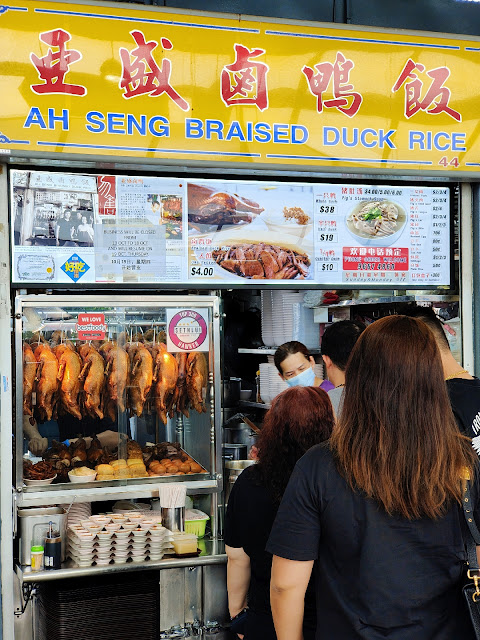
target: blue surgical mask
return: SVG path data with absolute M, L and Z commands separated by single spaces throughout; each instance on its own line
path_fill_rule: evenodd
M 312 368 L 308 366 L 308 368 L 297 375 L 291 378 L 285 380 L 285 381 L 289 387 L 300 386 L 313 386 L 315 379 L 315 374 Z

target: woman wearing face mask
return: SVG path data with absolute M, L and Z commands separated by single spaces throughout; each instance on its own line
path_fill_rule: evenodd
M 315 376 L 314 368 L 315 362 L 305 345 L 297 341 L 290 341 L 277 348 L 274 357 L 274 362 L 279 374 L 285 381 L 289 387 L 298 386 L 312 386 L 316 387 L 320 386 L 327 392 L 334 387 L 334 385 Z

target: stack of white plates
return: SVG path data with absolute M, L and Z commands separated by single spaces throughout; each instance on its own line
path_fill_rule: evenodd
M 262 340 L 266 346 L 279 346 L 284 343 L 293 340 L 298 340 L 310 348 L 317 347 L 319 342 L 318 333 L 318 327 L 313 321 L 313 310 L 303 308 L 303 292 L 276 290 L 274 291 L 262 291 Z
M 286 382 L 280 377 L 274 363 L 260 363 L 260 394 L 262 399 L 266 404 L 270 404 L 277 395 L 287 388 Z
M 279 376 L 277 369 L 272 365 L 269 372 L 270 376 L 269 382 L 270 384 L 270 392 L 274 398 L 283 391 L 289 387 L 284 380 Z
M 289 340 L 289 335 L 285 328 L 285 320 L 284 313 L 283 296 L 285 292 L 277 290 L 272 292 L 272 306 L 273 328 L 273 345 L 278 346 Z
M 67 511 L 69 508 L 67 519 L 67 527 L 72 525 L 76 525 L 80 524 L 82 520 L 87 520 L 91 515 L 91 502 L 86 502 L 84 503 L 74 503 L 70 508 L 70 504 L 63 504 L 59 506 L 63 507 Z
M 268 404 L 271 402 L 271 398 L 269 380 L 270 378 L 269 373 L 270 365 L 267 363 L 260 363 L 259 367 L 260 373 L 260 395 L 264 403 Z
M 267 290 L 267 291 L 261 290 L 261 330 L 262 340 L 265 346 L 270 346 L 274 344 L 273 339 L 273 327 L 272 304 L 272 291 Z
M 113 513 L 117 514 L 130 511 L 137 511 L 141 512 L 151 510 L 151 504 L 145 503 L 136 503 L 126 500 L 120 500 L 115 502 L 112 509 Z
M 314 372 L 316 377 L 322 379 L 323 381 L 324 377 L 324 374 L 323 365 L 320 363 L 318 363 L 314 365 Z

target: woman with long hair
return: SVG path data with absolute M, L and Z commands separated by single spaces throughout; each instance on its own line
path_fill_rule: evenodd
M 433 334 L 423 322 L 403 316 L 389 316 L 370 325 L 358 339 L 347 366 L 344 405 L 330 442 L 313 448 L 297 464 L 283 498 L 267 547 L 273 555 L 271 601 L 278 640 L 301 640 L 302 601 L 315 561 L 316 565 L 317 639 L 354 640 L 452 640 L 473 638 L 467 612 L 462 609 L 461 589 L 465 552 L 462 534 L 461 479 L 471 475 L 474 512 L 480 508 L 480 495 L 476 459 L 469 440 L 457 428 L 445 388 L 440 357 Z
M 228 599 L 230 616 L 234 619 L 247 608 L 243 616 L 244 625 L 240 636 L 248 640 L 276 640 L 269 600 L 269 589 L 272 555 L 266 552 L 265 548 L 276 513 L 290 476 L 298 459 L 311 447 L 329 438 L 334 425 L 334 415 L 328 395 L 318 387 L 297 386 L 283 392 L 276 397 L 266 415 L 258 442 L 258 462 L 243 471 L 233 486 L 229 499 L 225 527 L 225 540 L 228 559 L 227 574 Z M 305 626 L 305 639 L 314 638 L 315 621 L 313 601 L 311 607 L 306 607 Z

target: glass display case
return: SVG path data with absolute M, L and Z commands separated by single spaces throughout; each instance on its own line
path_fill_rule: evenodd
M 219 299 L 214 296 L 147 296 L 115 295 L 97 296 L 25 295 L 16 297 L 15 328 L 16 375 L 15 484 L 18 505 L 30 505 L 82 499 L 103 500 L 129 494 L 139 497 L 155 496 L 159 483 L 176 481 L 187 483 L 187 489 L 203 492 L 218 492 L 221 482 L 221 439 L 217 433 L 220 423 Z

